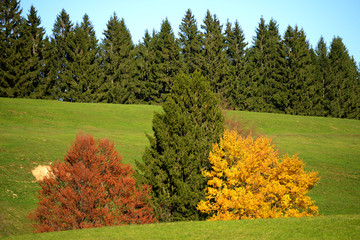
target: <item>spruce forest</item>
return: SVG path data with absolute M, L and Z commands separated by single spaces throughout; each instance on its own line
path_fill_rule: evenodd
M 58 15 L 54 24 L 51 36 L 46 36 L 36 9 L 32 6 L 25 18 L 21 16 L 22 10 L 19 1 L 2 1 L 0 15 L 1 28 L 0 63 L 0 97 L 50 99 L 73 102 L 98 102 L 128 104 L 158 104 L 164 102 L 172 88 L 175 77 L 181 73 L 190 74 L 197 72 L 201 74 L 210 86 L 212 91 L 219 96 L 224 107 L 237 110 L 360 119 L 360 77 L 358 65 L 348 51 L 341 37 L 334 37 L 328 46 L 322 37 L 313 48 L 307 40 L 305 31 L 295 26 L 288 26 L 284 34 L 279 32 L 278 23 L 272 18 L 269 22 L 261 17 L 250 45 L 246 42 L 240 23 L 221 23 L 216 15 L 207 11 L 201 23 L 197 22 L 190 9 L 186 11 L 181 23 L 178 37 L 167 19 L 162 21 L 160 31 L 145 32 L 142 42 L 134 44 L 124 20 L 114 13 L 109 20 L 100 41 L 96 37 L 94 28 L 88 15 L 84 15 L 81 23 L 75 24 L 71 22 L 69 14 L 63 9 Z

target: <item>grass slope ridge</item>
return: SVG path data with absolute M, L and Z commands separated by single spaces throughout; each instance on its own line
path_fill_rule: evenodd
M 36 205 L 36 195 L 39 187 L 31 173 L 31 169 L 41 164 L 48 164 L 62 158 L 78 131 L 89 132 L 97 138 L 108 138 L 115 143 L 115 147 L 123 157 L 123 162 L 133 164 L 135 159 L 140 159 L 145 147 L 148 143 L 145 133 L 151 133 L 152 120 L 154 111 L 161 111 L 160 106 L 69 103 L 54 101 L 0 98 L 0 236 L 27 234 L 33 231 L 26 216 Z M 330 221 L 346 222 L 354 218 L 359 227 L 360 202 L 360 122 L 355 120 L 297 116 L 263 113 L 239 112 L 230 112 L 229 115 L 254 122 L 260 130 L 273 138 L 281 153 L 289 152 L 290 154 L 299 153 L 300 158 L 307 164 L 305 169 L 318 171 L 321 178 L 320 183 L 311 193 L 311 197 L 316 201 L 321 213 L 324 217 L 316 218 L 320 225 L 327 229 L 327 223 L 320 223 L 322 218 L 325 222 Z M 215 222 L 217 223 L 195 223 L 210 231 L 214 227 L 210 224 L 226 225 L 227 223 Z M 358 214 L 354 216 L 337 216 L 340 214 Z M 283 225 L 287 225 L 292 223 L 278 225 L 280 233 Z M 194 236 L 192 232 L 184 232 L 185 235 Z M 180 226 L 192 223 L 173 223 Z M 295 219 L 283 220 L 286 221 L 301 221 Z M 129 229 L 143 226 L 128 226 Z M 272 231 L 261 228 L 261 231 Z M 206 238 L 206 234 L 198 238 Z

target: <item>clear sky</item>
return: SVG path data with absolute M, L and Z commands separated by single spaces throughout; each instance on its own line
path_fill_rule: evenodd
M 29 12 L 30 6 L 34 5 L 42 21 L 42 25 L 46 30 L 46 34 L 50 36 L 57 16 L 61 10 L 65 9 L 73 23 L 81 22 L 84 14 L 88 14 L 99 39 L 103 39 L 103 33 L 107 23 L 115 11 L 119 18 L 123 17 L 135 44 L 142 40 L 146 29 L 159 31 L 162 21 L 167 17 L 171 24 L 174 32 L 177 36 L 180 23 L 187 9 L 190 8 L 195 17 L 200 28 L 207 10 L 216 15 L 224 26 L 227 20 L 234 23 L 237 19 L 244 32 L 247 41 L 250 45 L 261 16 L 268 22 L 272 18 L 277 21 L 282 36 L 288 25 L 297 26 L 304 29 L 310 44 L 314 47 L 322 35 L 329 46 L 334 36 L 340 36 L 348 49 L 349 53 L 354 56 L 356 62 L 360 63 L 360 0 L 241 0 L 183 0 L 179 1 L 161 0 L 21 0 L 22 13 L 25 17 Z

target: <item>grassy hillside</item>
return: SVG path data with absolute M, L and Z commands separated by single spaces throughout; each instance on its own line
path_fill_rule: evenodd
M 278 114 L 239 112 L 232 112 L 236 116 L 241 117 L 250 121 L 257 126 L 260 132 L 264 132 L 268 135 L 272 137 L 276 145 L 279 149 L 280 153 L 298 154 L 301 159 L 306 163 L 306 169 L 319 172 L 320 180 L 320 184 L 313 189 L 310 195 L 315 199 L 320 210 L 320 214 L 345 214 L 360 213 L 360 121 L 354 120 L 330 118 L 295 116 Z
M 161 111 L 160 107 L 155 106 L 65 103 L 56 101 L 13 99 L 0 98 L 0 236 L 24 234 L 33 232 L 26 216 L 36 205 L 38 185 L 31 173 L 31 169 L 40 164 L 47 164 L 63 158 L 66 151 L 78 131 L 89 132 L 98 138 L 107 137 L 114 142 L 116 148 L 124 158 L 124 162 L 134 164 L 135 159 L 140 159 L 145 146 L 148 144 L 145 133 L 151 133 L 153 111 Z M 318 171 L 322 181 L 313 191 L 311 195 L 317 202 L 321 213 L 326 216 L 315 220 L 304 220 L 303 227 L 314 224 L 325 227 L 328 222 L 341 222 L 340 228 L 345 228 L 349 221 L 359 230 L 359 215 L 349 216 L 336 216 L 340 214 L 360 214 L 360 122 L 355 120 L 294 116 L 275 114 L 240 112 L 230 112 L 229 114 L 239 118 L 252 121 L 258 127 L 259 131 L 272 136 L 281 153 L 289 152 L 291 155 L 297 152 L 307 165 L 307 169 Z M 275 220 L 269 230 L 280 228 L 280 233 L 275 232 L 274 238 L 281 233 L 281 227 L 291 225 L 298 226 L 297 222 L 302 220 L 289 219 L 291 220 Z M 247 224 L 261 224 L 258 220 L 247 223 L 230 222 L 220 223 L 216 226 L 231 229 L 232 224 L 240 224 L 239 228 L 248 229 Z M 171 225 L 134 226 L 128 227 L 147 231 L 153 229 L 167 229 Z M 201 229 L 215 228 L 203 222 L 194 224 Z M 194 236 L 190 227 L 184 238 Z M 193 223 L 182 223 L 175 228 L 182 230 L 182 225 L 186 226 Z M 94 233 L 100 231 L 99 236 L 109 233 L 96 229 Z M 117 231 L 122 232 L 126 227 L 120 227 Z M 70 235 L 82 234 L 82 230 Z M 88 238 L 85 230 L 84 240 Z M 255 236 L 250 231 L 248 236 Z M 314 221 L 309 225 L 306 221 Z M 206 238 L 205 234 L 198 238 Z M 285 224 L 280 221 L 290 221 Z M 126 234 L 132 234 L 131 230 Z
M 123 157 L 124 162 L 134 164 L 135 159 L 140 159 L 145 146 L 148 142 L 145 133 L 151 133 L 153 111 L 162 109 L 155 106 L 117 105 L 109 104 L 90 104 L 68 103 L 53 101 L 14 99 L 0 98 L 0 214 L 0 236 L 10 234 L 29 233 L 33 231 L 26 216 L 36 206 L 38 185 L 31 173 L 32 169 L 38 165 L 52 162 L 62 159 L 70 145 L 75 139 L 76 133 L 80 131 L 92 133 L 96 138 L 103 138 L 107 137 L 114 142 L 116 148 Z

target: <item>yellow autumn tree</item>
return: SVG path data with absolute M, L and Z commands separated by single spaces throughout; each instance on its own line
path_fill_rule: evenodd
M 245 138 L 237 135 L 235 131 L 226 130 L 219 144 L 214 144 L 212 150 L 209 155 L 209 160 L 212 166 L 212 170 L 208 171 L 203 171 L 203 176 L 208 178 L 208 186 L 206 190 L 206 201 L 202 200 L 198 205 L 198 210 L 211 216 L 209 220 L 227 220 L 242 219 L 265 218 L 296 217 L 311 216 L 318 215 L 318 208 L 307 194 L 319 180 L 316 172 L 306 172 L 304 169 L 304 163 L 295 155 L 291 157 L 287 154 L 281 158 L 271 143 L 271 139 L 267 137 L 260 137 L 255 140 L 250 136 Z

